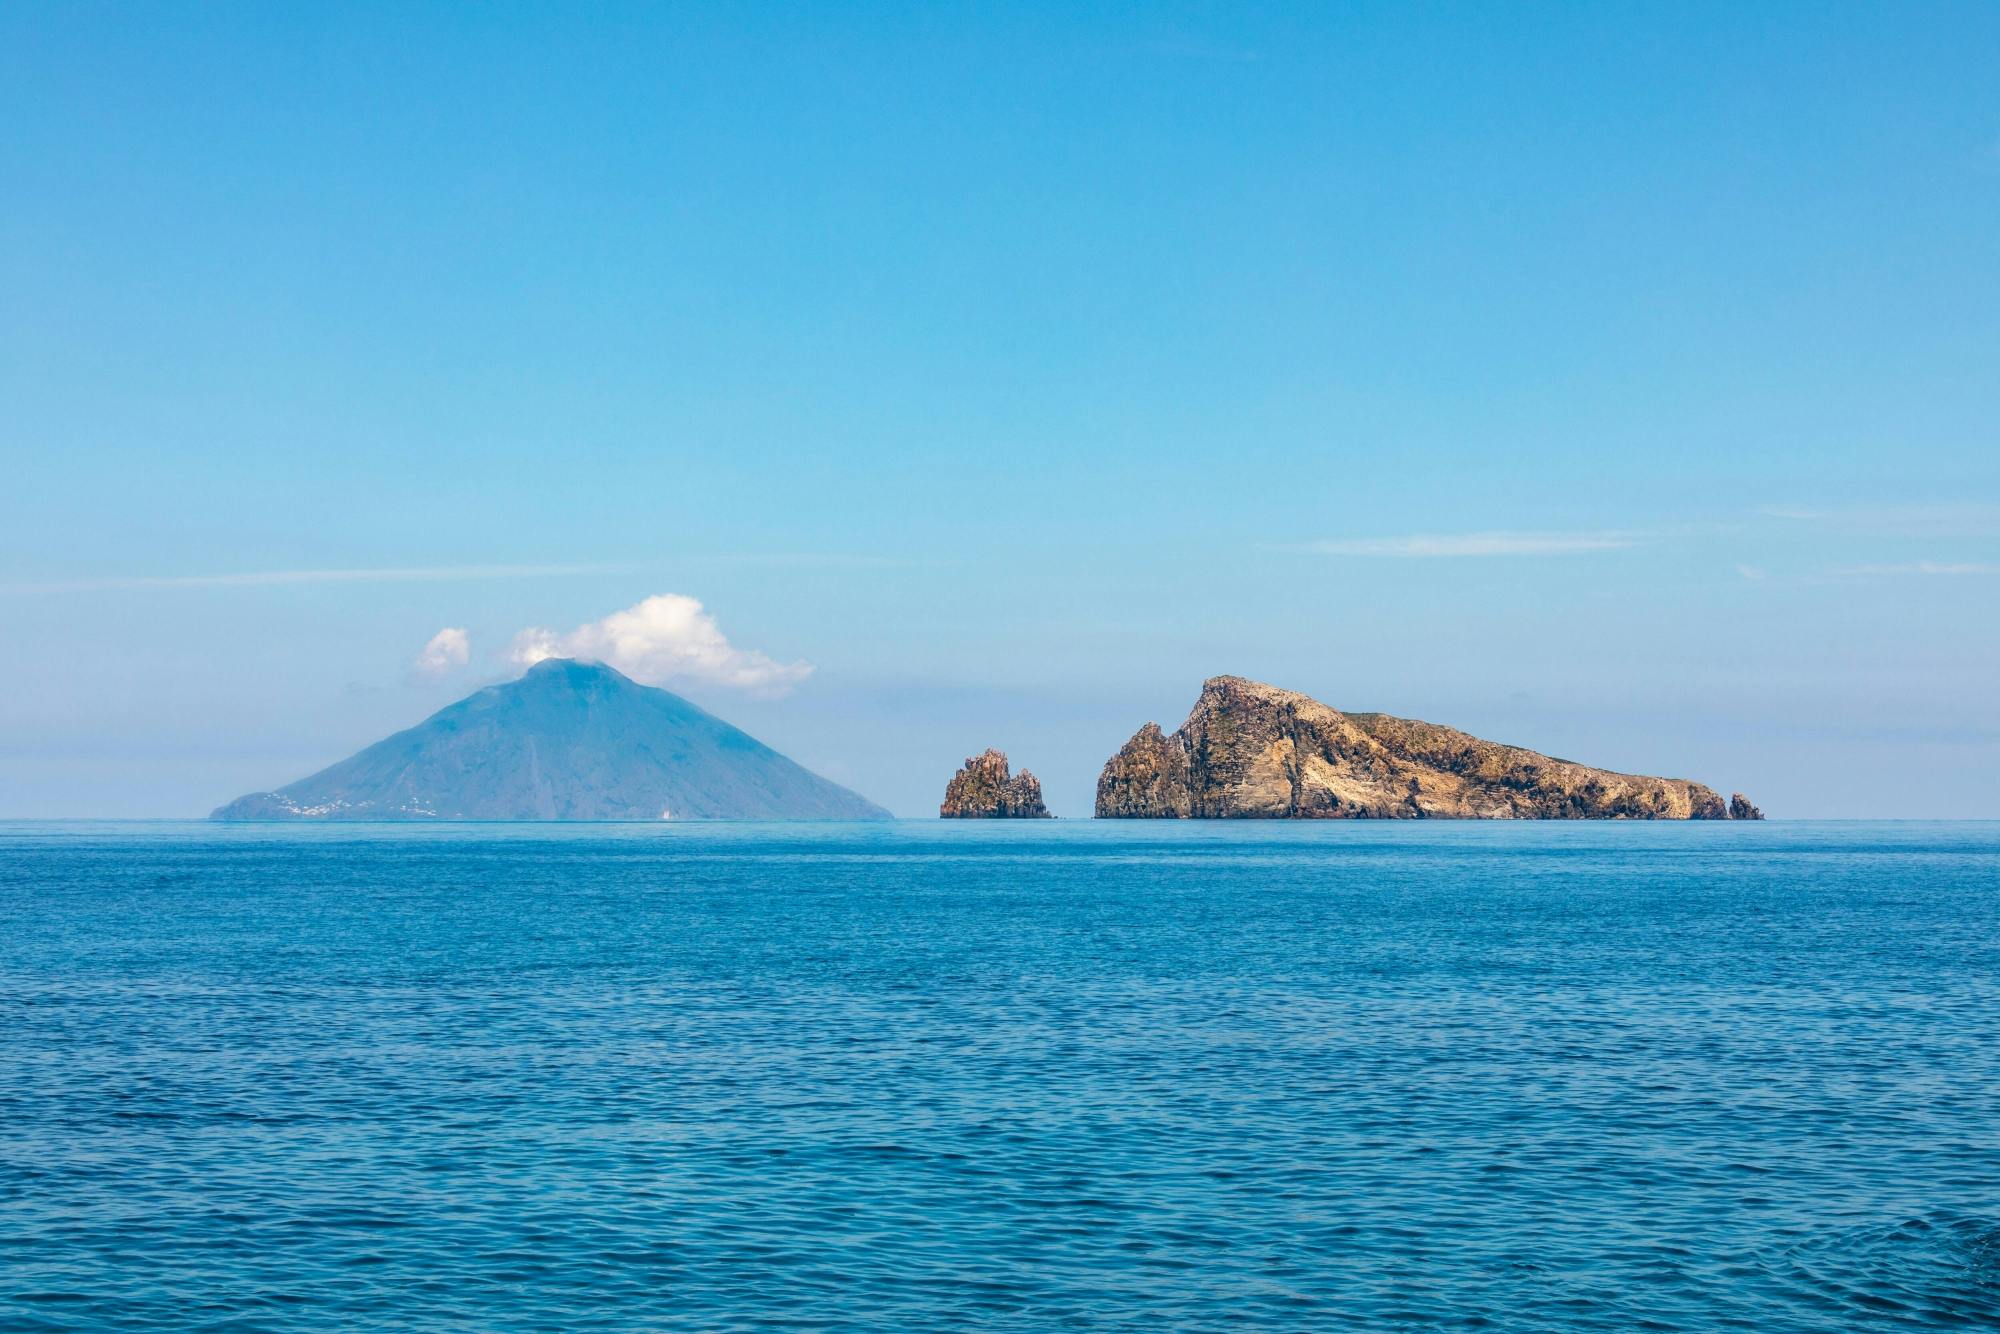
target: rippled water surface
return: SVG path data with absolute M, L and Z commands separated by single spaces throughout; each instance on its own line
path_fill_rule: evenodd
M 316 827 L 0 825 L 0 1330 L 1269 1329 L 1375 1328 L 1836 1330 L 2000 1325 L 2000 825 L 1125 825 Z

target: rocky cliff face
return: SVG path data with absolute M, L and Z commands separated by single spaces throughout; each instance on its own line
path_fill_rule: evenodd
M 941 818 L 1051 818 L 1044 804 L 1038 779 L 1025 769 L 1018 775 L 1010 775 L 1008 757 L 1002 752 L 990 748 L 978 756 L 969 758 L 962 769 L 949 782 L 940 812 Z
M 1304 695 L 1236 677 L 1210 679 L 1186 722 L 1171 735 L 1149 722 L 1106 765 L 1097 784 L 1096 813 L 1099 818 L 1587 818 L 1726 819 L 1733 813 L 1716 791 L 1695 782 L 1610 772 L 1495 743 L 1438 725 L 1370 713 L 1344 714 Z M 1739 793 L 1736 818 L 1762 818 Z

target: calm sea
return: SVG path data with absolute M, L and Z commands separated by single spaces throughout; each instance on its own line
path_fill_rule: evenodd
M 82 1331 L 1386 1329 L 1819 1331 L 2000 1325 L 2000 824 L 908 824 L 883 826 L 225 827 L 0 824 L 0 1329 Z

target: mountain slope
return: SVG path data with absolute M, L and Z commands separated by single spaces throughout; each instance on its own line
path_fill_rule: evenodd
M 607 666 L 554 658 L 537 664 L 517 681 L 484 689 L 310 777 L 272 792 L 250 794 L 218 809 L 210 818 L 222 820 L 429 820 L 879 819 L 889 813 L 842 787 L 816 775 L 672 692 L 640 685 Z
M 1099 779 L 1095 813 L 1101 818 L 1603 818 L 1700 819 L 1762 818 L 1740 794 L 1732 808 L 1713 789 L 1686 780 L 1619 774 L 1495 743 L 1446 727 L 1373 713 L 1343 714 L 1307 696 L 1236 677 L 1211 678 L 1183 726 L 1171 735 L 1149 722 L 1106 765 Z

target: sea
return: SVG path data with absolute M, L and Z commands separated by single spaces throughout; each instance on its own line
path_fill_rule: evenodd
M 1884 1330 L 2000 1327 L 2000 823 L 1196 823 L 908 821 L 875 825 L 425 825 L 0 824 L 0 1331 L 1415 1330 Z

